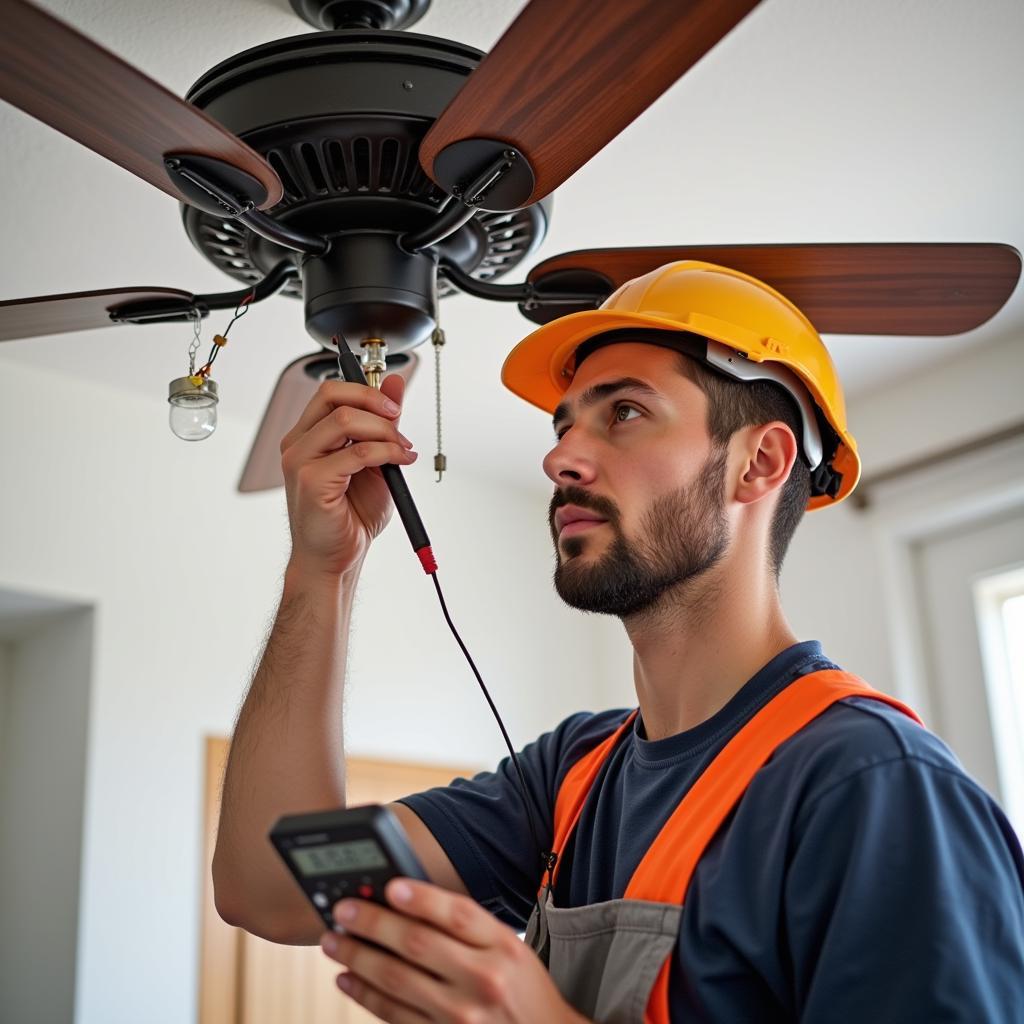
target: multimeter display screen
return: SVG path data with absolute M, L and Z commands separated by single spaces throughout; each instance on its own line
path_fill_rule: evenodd
M 379 845 L 372 839 L 361 839 L 298 849 L 294 848 L 288 852 L 300 870 L 305 876 L 365 871 L 389 867 L 389 863 Z

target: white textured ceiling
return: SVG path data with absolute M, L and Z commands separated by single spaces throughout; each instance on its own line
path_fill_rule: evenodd
M 551 231 L 534 260 L 582 247 L 625 245 L 867 241 L 1007 242 L 1024 251 L 1024 4 L 1019 0 L 768 0 L 634 123 L 556 192 Z M 0 103 L 0 192 L 3 196 L 0 299 L 133 285 L 159 285 L 201 292 L 235 287 L 192 248 L 180 225 L 178 206 L 166 195 L 10 106 Z M 547 418 L 503 391 L 498 376 L 503 356 L 530 327 L 512 306 L 458 297 L 443 301 L 445 429 L 449 463 L 525 485 L 540 485 L 539 458 L 551 439 Z M 272 39 L 310 31 L 284 0 L 45 0 L 46 7 L 181 95 L 206 69 L 235 52 Z M 155 415 L 165 415 L 166 381 L 181 374 L 190 329 L 176 325 L 101 330 L 4 344 L 0 357 L 80 377 L 85 387 L 112 383 L 153 397 Z M 303 330 L 301 303 L 277 296 L 249 311 L 218 360 L 223 413 L 258 421 L 279 372 L 289 360 L 317 348 Z M 1009 334 L 1024 338 L 1024 302 L 1020 286 L 1002 312 L 976 332 L 950 339 L 827 337 L 848 393 L 862 393 L 972 345 Z M 522 5 L 518 0 L 437 0 L 413 31 L 454 38 L 488 50 Z M 428 353 L 409 397 L 403 427 L 429 462 L 433 441 L 432 353 Z M 222 329 L 227 314 L 213 314 L 204 330 Z

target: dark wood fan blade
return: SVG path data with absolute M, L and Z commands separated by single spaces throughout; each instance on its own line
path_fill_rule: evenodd
M 284 486 L 281 464 L 280 444 L 282 439 L 295 425 L 303 411 L 324 379 L 335 379 L 338 375 L 337 356 L 324 351 L 315 354 L 303 356 L 289 364 L 282 373 L 268 404 L 240 480 L 238 490 L 243 493 L 262 491 Z M 398 373 L 404 378 L 408 387 L 420 359 L 415 353 L 407 352 L 388 357 L 388 373 Z
M 111 319 L 111 310 L 143 302 L 167 302 L 168 308 L 181 308 L 191 306 L 194 296 L 189 292 L 163 288 L 124 288 L 107 290 L 44 296 L 0 302 L 0 342 L 105 327 L 115 326 L 117 322 Z
M 258 207 L 268 209 L 279 202 L 284 192 L 276 172 L 262 157 L 210 117 L 63 22 L 24 0 L 3 0 L 0 39 L 0 97 L 144 179 L 182 202 L 190 201 L 171 180 L 163 164 L 164 154 L 185 153 L 214 158 L 258 180 L 268 194 Z
M 445 188 L 452 188 L 444 167 L 437 168 L 437 158 L 447 147 L 469 139 L 488 139 L 514 145 L 529 161 L 535 178 L 533 192 L 519 206 L 534 203 L 555 189 L 630 123 L 755 7 L 759 0 L 648 0 L 626 3 L 621 0 L 531 0 L 424 137 L 419 158 L 426 173 Z
M 854 244 L 747 245 L 664 247 L 581 250 L 552 257 L 532 269 L 527 278 L 541 289 L 568 290 L 563 283 L 598 274 L 607 281 L 608 294 L 623 283 L 671 261 L 693 259 L 719 264 L 748 273 L 777 289 L 805 313 L 820 333 L 879 335 L 953 335 L 972 330 L 996 315 L 1012 293 L 1021 274 L 1021 258 L 1016 249 L 1006 244 L 952 243 L 858 243 Z M 551 306 L 522 311 L 535 322 L 546 323 L 560 315 L 590 306 L 578 305 L 573 308 Z

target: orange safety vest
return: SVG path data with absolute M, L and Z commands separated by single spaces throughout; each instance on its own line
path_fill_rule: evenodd
M 626 889 L 623 899 L 681 905 L 700 857 L 753 778 L 779 746 L 837 701 L 857 695 L 887 703 L 922 724 L 915 712 L 901 702 L 878 691 L 857 677 L 837 670 L 822 670 L 803 676 L 786 687 L 748 721 L 721 750 L 679 803 L 638 865 Z M 571 767 L 558 792 L 555 806 L 553 851 L 557 856 L 549 881 L 552 888 L 562 863 L 562 854 L 574 830 L 586 799 L 601 768 L 637 715 L 635 710 L 610 736 Z M 644 1017 L 645 1024 L 670 1024 L 669 979 L 674 949 L 664 961 L 650 993 Z

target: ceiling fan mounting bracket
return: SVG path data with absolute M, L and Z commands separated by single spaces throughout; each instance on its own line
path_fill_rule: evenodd
M 391 30 L 408 28 L 417 22 L 426 12 L 430 5 L 430 0 L 291 0 L 292 9 L 309 24 L 318 29 L 326 30 L 367 28 Z

